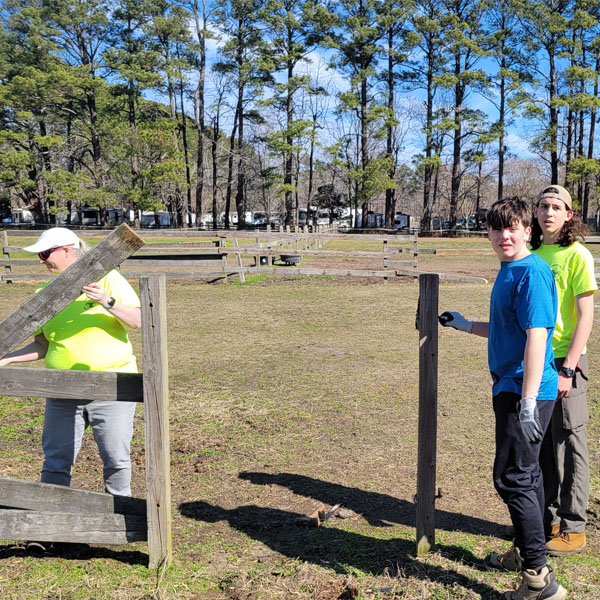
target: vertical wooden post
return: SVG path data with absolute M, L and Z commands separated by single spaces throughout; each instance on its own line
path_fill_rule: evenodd
M 420 291 L 418 313 L 419 343 L 419 408 L 418 431 L 418 456 L 416 530 L 417 555 L 424 555 L 435 545 L 435 496 L 436 474 L 437 416 L 438 337 L 438 314 L 439 276 L 435 274 L 423 274 L 419 276 Z
M 221 262 L 222 260 L 224 274 L 223 283 L 228 283 L 228 277 L 226 272 L 227 262 L 227 254 L 222 252 L 221 257 Z M 226 236 L 219 236 L 219 247 L 221 248 L 226 246 L 227 240 Z
M 166 278 L 164 274 L 157 276 L 140 278 L 140 289 L 142 312 L 143 374 L 145 426 L 147 505 L 149 568 L 155 568 L 170 563 L 172 554 L 171 527 L 170 458 L 169 425 L 168 372 L 166 298 Z
M 2 233 L 2 244 L 3 248 L 2 251 L 2 255 L 3 259 L 10 260 L 10 254 L 5 249 L 9 247 L 8 236 L 7 232 L 5 229 Z M 10 264 L 6 264 L 5 267 L 4 281 L 8 283 L 12 283 L 12 280 L 7 276 L 11 276 L 12 270 Z
M 387 260 L 387 254 L 386 256 L 387 250 L 387 240 L 383 240 L 383 270 L 387 270 L 388 269 Z M 386 275 L 383 279 L 383 283 L 387 283 L 388 279 Z
M 417 279 L 418 275 L 418 235 L 416 231 L 414 231 L 413 236 L 413 261 L 414 259 L 413 269 L 414 273 L 413 278 L 413 283 Z
M 237 254 L 237 263 L 238 267 L 242 268 L 243 267 L 241 254 Z M 239 276 L 240 281 L 243 283 L 245 282 L 245 275 L 243 271 L 240 271 Z M 234 246 L 237 250 L 239 247 L 237 236 L 233 238 Z

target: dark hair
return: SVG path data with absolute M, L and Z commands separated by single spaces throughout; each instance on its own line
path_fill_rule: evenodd
M 573 215 L 571 219 L 563 224 L 558 239 L 559 246 L 563 247 L 567 247 L 578 240 L 585 243 L 585 237 L 590 229 L 583 223 L 581 215 L 578 211 L 573 211 Z M 532 231 L 530 243 L 533 250 L 537 249 L 542 245 L 543 239 L 543 232 L 536 217 L 532 223 Z
M 521 223 L 525 229 L 530 226 L 532 221 L 532 212 L 528 203 L 516 196 L 512 197 L 504 198 L 493 203 L 486 215 L 486 220 L 488 228 L 495 230 L 499 230 L 511 227 L 516 223 Z

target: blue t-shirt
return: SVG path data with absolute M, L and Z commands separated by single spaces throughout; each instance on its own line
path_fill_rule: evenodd
M 548 265 L 540 258 L 533 253 L 524 258 L 513 262 L 502 262 L 491 293 L 488 346 L 488 361 L 493 383 L 493 395 L 503 392 L 511 392 L 521 394 L 523 379 L 523 363 L 527 329 L 543 327 L 548 330 L 544 367 L 541 384 L 538 393 L 538 400 L 554 400 L 557 394 L 558 376 L 554 363 L 552 339 L 557 316 L 557 292 L 554 276 Z

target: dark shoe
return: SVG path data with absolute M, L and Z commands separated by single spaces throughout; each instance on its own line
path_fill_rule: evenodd
M 484 566 L 489 570 L 493 570 L 514 571 L 519 572 L 523 570 L 523 565 L 519 549 L 515 546 L 513 546 L 503 554 L 492 553 L 485 557 L 484 562 Z
M 585 532 L 579 533 L 571 533 L 563 531 L 546 543 L 547 553 L 552 556 L 569 556 L 583 551 L 586 547 L 586 536 Z
M 522 582 L 516 590 L 505 592 L 504 596 L 505 600 L 563 600 L 567 595 L 567 591 L 557 582 L 551 567 L 546 565 L 538 571 L 529 569 L 522 572 Z

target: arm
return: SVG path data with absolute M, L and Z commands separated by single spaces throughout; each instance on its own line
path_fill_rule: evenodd
M 0 358 L 0 367 L 10 365 L 8 364 L 19 362 L 29 362 L 41 359 L 46 355 L 48 347 L 48 340 L 41 334 L 35 336 L 33 341 L 20 349 L 6 354 L 4 357 Z
M 541 443 L 544 433 L 540 425 L 537 404 L 537 397 L 543 373 L 545 360 L 548 332 L 546 328 L 531 328 L 526 331 L 527 337 L 523 360 L 523 381 L 521 395 L 521 399 L 519 403 L 519 419 L 524 436 L 531 443 Z
M 471 333 L 478 336 L 486 338 L 490 337 L 489 336 L 489 322 L 474 322 Z
M 141 327 L 141 312 L 140 308 L 130 306 L 117 301 L 108 311 L 126 326 L 130 328 L 136 329 Z M 110 297 L 107 291 L 97 283 L 92 283 L 83 287 L 82 290 L 90 299 L 105 307 Z
M 572 336 L 570 346 L 563 363 L 564 367 L 575 369 L 591 333 L 594 317 L 594 294 L 592 291 L 580 294 L 575 297 L 576 309 L 578 320 Z M 559 372 L 558 398 L 563 398 L 567 396 L 571 389 L 572 385 L 572 379 Z
M 459 312 L 445 311 L 437 318 L 443 327 L 451 327 L 457 330 L 462 331 L 486 338 L 489 338 L 489 322 L 476 322 L 465 319 Z
M 527 337 L 524 354 L 524 363 L 522 391 L 521 395 L 523 398 L 529 396 L 537 396 L 543 373 L 546 351 L 546 345 L 548 333 L 547 329 L 542 327 L 527 329 L 526 333 Z

